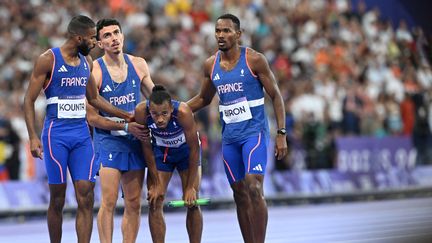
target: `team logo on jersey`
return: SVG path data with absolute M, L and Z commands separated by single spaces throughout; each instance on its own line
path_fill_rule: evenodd
M 258 171 L 262 172 L 263 170 L 262 166 L 260 165 L 262 164 L 259 164 L 252 169 L 254 171 Z
M 111 92 L 112 90 L 109 85 L 106 85 L 104 89 L 102 91 L 103 93 L 107 92 Z
M 244 69 L 241 69 L 241 73 L 240 76 L 244 76 Z
M 58 70 L 58 72 L 68 72 L 68 71 L 64 65 L 62 65 Z
M 112 161 L 112 158 L 113 156 L 111 152 L 109 155 L 109 161 Z
M 218 74 L 218 73 L 214 76 L 213 80 L 220 80 L 220 78 Z

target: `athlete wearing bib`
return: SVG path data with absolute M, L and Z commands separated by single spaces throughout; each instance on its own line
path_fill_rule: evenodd
M 267 220 L 267 207 L 264 198 L 263 186 L 265 170 L 267 162 L 267 147 L 269 135 L 267 120 L 264 109 L 264 89 L 269 96 L 272 102 L 278 128 L 278 134 L 275 140 L 275 155 L 279 160 L 287 154 L 287 146 L 285 138 L 285 114 L 284 103 L 275 79 L 264 56 L 250 48 L 243 47 L 239 45 L 241 35 L 240 20 L 232 14 L 224 14 L 218 18 L 215 27 L 215 35 L 219 50 L 216 54 L 208 58 L 204 64 L 204 72 L 205 76 L 199 94 L 187 102 L 194 112 L 208 105 L 217 92 L 219 97 L 219 109 L 222 126 L 222 147 L 223 161 L 228 180 L 234 193 L 234 199 L 236 203 L 237 215 L 244 242 L 252 242 L 263 243 L 265 239 Z
M 101 192 L 101 205 L 98 212 L 97 223 L 100 242 L 112 242 L 114 227 L 113 219 L 119 192 L 119 187 L 121 186 L 124 204 L 124 208 L 121 231 L 124 242 L 135 242 L 140 225 L 141 199 L 145 168 L 140 139 L 149 134 L 143 126 L 135 122 L 127 122 L 123 119 L 118 118 L 88 106 L 88 112 L 87 119 L 94 128 L 94 141 L 97 161 L 101 163 L 99 171 Z M 105 54 L 94 62 L 94 68 L 92 73 L 99 86 L 99 94 L 106 100 L 114 106 L 133 115 L 136 105 L 141 101 L 141 95 L 148 97 L 154 85 L 151 79 L 147 64 L 143 58 L 123 53 L 124 36 L 122 32 L 120 23 L 115 19 L 100 19 L 96 24 L 97 36 L 97 46 L 102 49 Z
M 220 61 L 220 51 L 216 55 L 211 76 L 213 84 L 217 91 L 220 99 L 219 106 L 220 115 L 222 126 L 222 147 L 224 163 L 225 168 L 230 184 L 235 182 L 244 178 L 246 174 L 265 174 L 265 170 L 267 162 L 267 148 L 269 136 L 269 131 L 264 106 L 264 94 L 262 84 L 250 70 L 247 64 L 246 57 L 248 49 L 242 46 L 238 63 L 232 70 L 228 71 L 223 70 L 218 64 Z M 237 163 L 240 161 L 244 163 Z
M 132 117 L 129 113 L 122 111 L 106 102 L 98 93 L 94 78 L 91 73 L 93 67 L 91 58 L 87 56 L 95 44 L 95 23 L 89 18 L 81 14 L 72 18 L 67 29 L 67 38 L 64 44 L 59 47 L 48 50 L 40 55 L 35 63 L 24 100 L 24 111 L 27 128 L 30 140 L 30 149 L 32 156 L 44 159 L 47 172 L 50 194 L 50 200 L 47 215 L 49 233 L 51 242 L 61 242 L 62 234 L 62 213 L 65 202 L 67 171 L 68 167 L 73 183 L 77 204 L 76 222 L 77 242 L 90 242 L 93 219 L 94 188 L 95 174 L 98 168 L 94 160 L 93 147 L 88 126 L 86 120 L 86 100 L 92 105 L 111 114 L 130 121 Z M 38 137 L 35 124 L 35 102 L 43 88 L 47 99 L 46 116 L 41 138 Z
M 103 167 L 108 167 L 117 169 L 121 171 L 137 170 L 145 168 L 145 163 L 143 159 L 140 141 L 131 134 L 127 133 L 124 129 L 118 130 L 107 130 L 95 127 L 94 138 L 95 143 L 96 159 L 100 162 Z M 130 113 L 134 113 L 134 109 L 141 99 L 141 81 L 134 68 L 133 64 L 130 60 L 128 54 L 123 54 L 127 67 L 127 76 L 123 83 L 118 83 L 111 78 L 103 58 L 96 59 L 101 70 L 102 78 L 99 90 L 100 95 L 115 106 Z M 100 115 L 108 119 L 121 124 L 125 124 L 124 120 L 110 115 L 104 112 L 99 112 Z
M 46 116 L 42 133 L 42 138 L 43 148 L 46 152 L 44 158 L 49 184 L 61 184 L 66 182 L 66 170 L 69 166 L 69 171 L 73 181 L 80 180 L 88 180 L 94 182 L 98 166 L 94 164 L 94 154 L 91 137 L 89 131 L 88 125 L 85 118 L 86 114 L 86 103 L 85 98 L 86 86 L 90 73 L 90 69 L 86 59 L 83 55 L 79 54 L 80 58 L 80 64 L 76 66 L 69 65 L 64 61 L 59 48 L 50 49 L 54 56 L 54 63 L 52 73 L 51 81 L 45 89 L 45 93 L 47 100 Z
M 198 196 L 201 175 L 200 164 L 200 154 L 199 141 L 195 122 L 190 108 L 184 103 L 173 100 L 163 86 L 155 85 L 148 101 L 140 103 L 137 107 L 135 113 L 137 122 L 148 127 L 151 131 L 152 143 L 148 141 L 142 141 L 145 159 L 148 165 L 149 173 L 148 187 L 149 213 L 149 222 L 151 234 L 153 242 L 165 242 L 166 227 L 163 214 L 163 202 L 167 187 L 175 169 L 177 170 L 182 182 L 183 198 L 188 207 L 186 221 L 187 230 L 189 237 L 189 242 L 201 242 L 202 230 L 202 216 L 199 206 L 193 205 Z

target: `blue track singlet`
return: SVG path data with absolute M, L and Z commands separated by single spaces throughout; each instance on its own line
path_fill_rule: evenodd
M 66 182 L 66 168 L 68 167 L 73 180 L 87 180 L 94 181 L 97 168 L 94 164 L 94 153 L 88 126 L 86 120 L 86 105 L 85 101 L 86 87 L 90 74 L 90 68 L 85 57 L 79 53 L 80 64 L 76 66 L 69 65 L 65 62 L 61 53 L 60 48 L 54 48 L 50 50 L 55 58 L 51 72 L 51 78 L 44 89 L 47 100 L 46 116 L 42 133 L 42 140 L 44 151 L 44 157 L 48 178 L 49 184 L 58 184 Z
M 240 58 L 237 64 L 232 70 L 228 71 L 223 70 L 219 65 L 221 56 L 219 51 L 216 55 L 215 61 L 211 75 L 211 79 L 216 89 L 220 99 L 219 105 L 220 117 L 222 125 L 222 140 L 224 144 L 236 142 L 258 134 L 262 132 L 268 133 L 268 124 L 264 106 L 264 95 L 263 86 L 256 76 L 251 71 L 246 61 L 247 48 L 241 46 L 241 53 Z
M 145 165 L 143 158 L 140 141 L 133 136 L 122 130 L 115 130 L 113 131 L 95 128 L 94 139 L 96 153 L 98 154 L 97 159 L 101 162 L 103 166 L 114 168 L 124 171 L 139 169 L 143 169 Z M 102 80 L 99 91 L 100 95 L 113 105 L 132 114 L 136 106 L 141 100 L 141 82 L 132 62 L 127 54 L 123 54 L 125 61 L 128 65 L 127 76 L 124 82 L 118 83 L 112 80 L 106 65 L 102 58 L 97 59 L 101 69 L 102 75 Z M 100 115 L 106 118 L 117 122 L 124 123 L 124 120 L 110 115 L 100 111 Z
M 172 112 L 170 121 L 165 129 L 158 129 L 149 112 L 149 101 L 147 101 L 147 116 L 146 121 L 148 126 L 151 131 L 152 137 L 153 150 L 156 162 L 157 169 L 162 171 L 171 172 L 176 168 L 181 171 L 189 168 L 189 156 L 190 150 L 188 144 L 186 143 L 186 139 L 183 128 L 178 121 L 178 117 L 177 116 L 180 102 L 172 99 L 173 112 Z
M 252 72 L 247 62 L 247 57 L 248 48 L 240 47 L 240 55 L 239 60 L 235 67 L 229 71 L 225 71 L 220 67 L 221 55 L 220 51 L 217 53 L 211 74 L 211 79 L 220 99 L 219 106 L 220 118 L 222 125 L 222 152 L 225 171 L 228 179 L 231 184 L 243 179 L 246 174 L 257 174 L 264 175 L 267 162 L 267 150 L 269 134 L 269 129 L 264 107 L 264 95 L 263 86 L 256 75 Z

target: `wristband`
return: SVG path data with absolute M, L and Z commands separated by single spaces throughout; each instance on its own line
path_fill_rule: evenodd
M 124 129 L 122 129 L 126 132 L 128 132 L 128 123 L 125 123 Z

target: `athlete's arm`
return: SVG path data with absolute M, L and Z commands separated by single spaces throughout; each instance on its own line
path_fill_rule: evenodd
M 87 100 L 90 104 L 98 109 L 106 112 L 112 115 L 117 117 L 122 118 L 129 122 L 133 119 L 133 115 L 132 115 L 127 112 L 117 108 L 109 103 L 104 98 L 100 96 L 97 87 L 96 82 L 92 73 L 91 72 L 86 88 L 86 96 Z M 86 57 L 90 66 L 91 70 L 93 69 L 93 64 L 91 60 L 91 57 L 88 56 Z
M 156 162 L 154 156 L 150 139 L 145 140 L 141 141 L 142 148 L 145 160 L 147 164 L 149 177 L 151 179 L 153 187 L 148 189 L 148 195 L 147 199 L 150 205 L 154 205 L 159 197 L 163 196 L 163 190 L 159 181 L 156 165 Z M 136 106 L 135 113 L 135 119 L 137 123 L 142 125 L 146 128 L 148 128 L 146 122 L 147 113 L 146 110 L 146 101 L 143 101 Z
M 185 136 L 186 141 L 190 149 L 189 160 L 188 178 L 187 180 L 185 194 L 183 199 L 187 204 L 192 205 L 196 199 L 197 193 L 194 188 L 194 183 L 198 175 L 199 149 L 199 143 L 196 124 L 194 120 L 193 114 L 190 108 L 186 104 L 182 102 L 179 107 L 178 115 L 178 119 L 180 124 L 183 128 Z
M 283 98 L 281 94 L 275 78 L 264 55 L 253 50 L 249 49 L 248 51 L 247 60 L 250 65 L 253 73 L 256 74 L 263 85 L 266 92 L 269 96 L 271 98 L 278 128 L 285 128 L 285 110 L 284 105 Z M 286 136 L 277 134 L 276 137 L 275 151 L 275 155 L 279 160 L 283 158 L 287 153 L 287 149 Z
M 24 110 L 25 120 L 30 140 L 30 149 L 33 157 L 38 157 L 42 159 L 43 150 L 41 142 L 36 132 L 35 125 L 35 109 L 34 105 L 36 100 L 40 93 L 45 83 L 49 79 L 51 75 L 51 71 L 54 60 L 54 57 L 50 49 L 39 56 L 35 63 L 34 68 L 31 75 L 29 84 L 24 100 Z
M 144 58 L 138 57 L 130 56 L 135 68 L 138 75 L 141 81 L 141 91 L 143 95 L 148 99 L 150 95 L 154 86 L 154 84 L 151 78 L 149 68 L 147 63 Z
M 91 126 L 106 130 L 126 130 L 126 123 L 121 123 L 113 121 L 104 117 L 99 114 L 98 110 L 89 104 L 87 104 L 86 113 L 87 118 L 88 122 Z M 140 140 L 145 139 L 148 137 L 147 133 L 143 130 L 144 126 L 139 124 L 135 122 L 129 122 L 127 128 L 127 132 L 132 134 Z M 97 84 L 97 87 L 100 87 L 102 80 L 102 74 L 101 69 L 97 61 L 93 61 L 93 68 L 92 73 L 95 80 Z
M 206 60 L 204 64 L 204 77 L 203 79 L 201 88 L 199 93 L 194 97 L 187 102 L 187 104 L 191 109 L 194 112 L 210 104 L 214 96 L 215 96 L 216 90 L 210 78 L 215 56 L 212 56 Z

